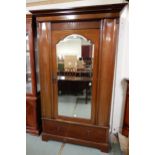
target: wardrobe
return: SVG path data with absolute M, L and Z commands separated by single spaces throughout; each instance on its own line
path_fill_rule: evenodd
M 29 133 L 36 135 L 39 135 L 41 130 L 41 116 L 40 97 L 40 92 L 39 79 L 39 75 L 38 58 L 38 52 L 35 45 L 36 35 L 35 28 L 35 22 L 33 17 L 31 14 L 27 14 L 26 17 L 26 132 Z
M 37 34 L 39 57 L 39 65 L 41 93 L 42 130 L 42 140 L 46 141 L 51 140 L 64 141 L 62 142 L 84 145 L 98 148 L 105 152 L 109 152 L 109 124 L 111 104 L 114 72 L 118 37 L 120 11 L 126 5 L 125 4 L 119 4 L 71 8 L 46 10 L 30 10 L 36 20 Z

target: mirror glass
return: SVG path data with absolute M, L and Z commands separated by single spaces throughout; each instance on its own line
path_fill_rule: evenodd
M 40 85 L 39 70 L 39 53 L 38 46 L 39 42 L 38 44 L 39 36 L 39 34 L 37 33 L 39 30 L 38 31 L 39 27 L 38 26 L 40 25 L 37 24 L 37 30 L 35 33 L 35 47 L 34 45 L 35 49 L 35 72 L 36 78 L 37 88 L 37 92 L 40 92 Z
M 32 83 L 31 74 L 30 59 L 30 55 L 29 42 L 29 38 L 27 33 L 26 35 L 26 93 L 32 93 Z
M 81 118 L 90 119 L 91 117 L 91 113 L 92 85 L 93 68 L 94 50 L 94 46 L 91 42 L 91 41 L 82 36 L 77 34 L 73 34 L 66 37 L 62 40 L 58 42 L 56 46 L 57 62 L 57 75 L 58 97 L 58 115 L 64 116 Z

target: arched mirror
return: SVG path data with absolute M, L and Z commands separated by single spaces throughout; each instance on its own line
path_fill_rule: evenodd
M 91 119 L 91 113 L 92 105 L 91 101 L 92 97 L 92 84 L 93 70 L 94 50 L 94 46 L 92 42 L 86 38 L 80 35 L 76 34 L 73 34 L 66 37 L 62 40 L 58 42 L 56 46 L 57 66 L 57 76 L 58 106 L 58 115 L 61 116 L 74 117 L 80 118 Z

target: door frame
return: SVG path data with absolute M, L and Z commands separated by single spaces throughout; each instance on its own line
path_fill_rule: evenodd
M 59 41 L 63 39 L 67 36 L 72 34 L 76 34 L 84 36 L 86 38 L 91 41 L 94 45 L 94 53 L 93 72 L 93 76 L 92 83 L 93 83 L 92 87 L 92 91 L 91 110 L 91 117 L 90 119 L 74 117 L 70 117 L 66 116 L 58 115 L 58 100 L 57 95 L 58 97 L 57 90 L 57 81 L 53 80 L 51 80 L 51 90 L 53 98 L 52 97 L 53 111 L 53 118 L 59 120 L 63 120 L 72 122 L 85 123 L 91 124 L 95 124 L 96 116 L 97 94 L 97 90 L 98 66 L 98 60 L 99 50 L 100 30 L 98 29 L 81 29 L 77 30 L 75 25 L 75 29 L 63 30 L 64 31 L 58 30 L 51 30 L 51 43 L 50 60 L 51 64 L 50 65 L 51 73 L 51 77 L 54 76 L 54 78 L 57 74 L 57 70 L 56 53 L 56 45 Z M 63 26 L 66 23 L 62 23 Z M 73 24 L 73 22 L 70 23 Z M 68 22 L 67 25 L 69 24 Z M 78 25 L 77 26 L 78 28 Z

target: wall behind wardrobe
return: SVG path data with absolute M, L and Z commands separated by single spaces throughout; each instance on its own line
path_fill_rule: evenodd
M 124 100 L 125 96 L 125 86 L 123 80 L 125 79 L 129 79 L 129 7 L 127 6 L 122 10 L 120 18 L 119 34 L 118 39 L 117 55 L 115 69 L 115 76 L 113 88 L 113 94 L 111 110 L 111 119 L 110 124 L 112 133 L 114 133 L 121 132 L 123 123 L 124 108 L 125 104 Z

